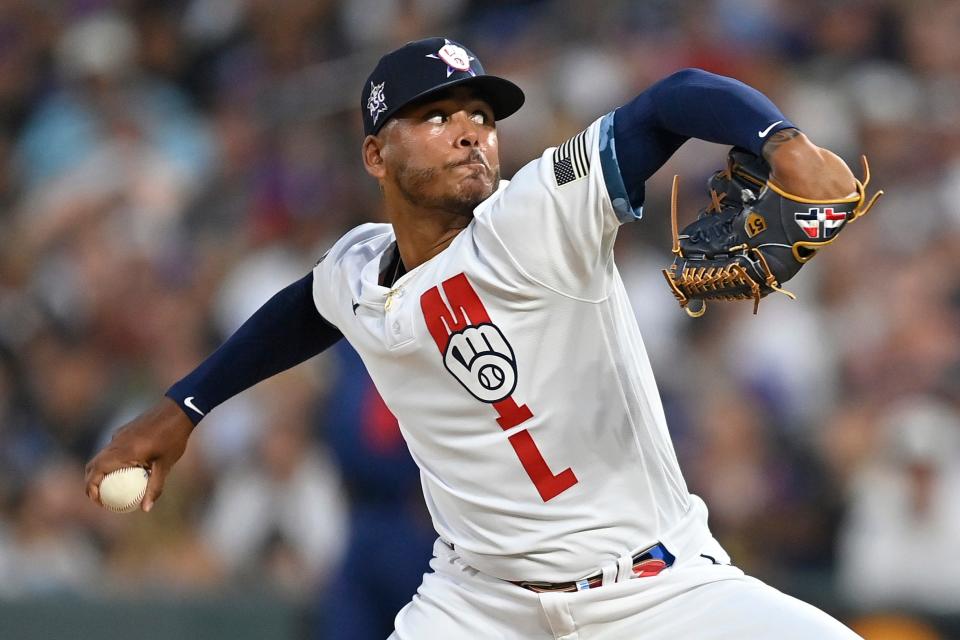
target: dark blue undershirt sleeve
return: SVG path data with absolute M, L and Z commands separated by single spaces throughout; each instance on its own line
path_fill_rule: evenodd
M 763 145 L 770 135 L 784 128 L 796 128 L 765 95 L 738 80 L 697 69 L 683 69 L 652 85 L 633 100 L 615 111 L 613 126 L 617 160 L 632 207 L 640 208 L 644 199 L 644 182 L 659 169 L 689 137 L 744 148 L 760 156 Z
M 265 379 L 305 361 L 331 346 L 343 337 L 340 331 L 321 316 L 313 304 L 313 272 L 278 292 L 256 312 L 212 354 L 193 371 L 175 384 L 167 391 L 166 396 L 174 400 L 195 424 L 208 412 L 228 399 Z

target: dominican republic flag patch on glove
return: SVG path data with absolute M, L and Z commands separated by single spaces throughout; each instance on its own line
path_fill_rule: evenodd
M 795 212 L 795 221 L 810 239 L 819 240 L 826 240 L 832 238 L 839 230 L 846 220 L 846 214 L 842 212 L 837 212 L 831 207 L 812 207 L 806 212 Z

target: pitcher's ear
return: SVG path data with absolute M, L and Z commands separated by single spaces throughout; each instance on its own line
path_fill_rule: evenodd
M 383 140 L 377 136 L 373 135 L 367 135 L 362 144 L 362 156 L 365 168 L 368 174 L 378 179 L 385 178 L 385 164 L 383 156 Z

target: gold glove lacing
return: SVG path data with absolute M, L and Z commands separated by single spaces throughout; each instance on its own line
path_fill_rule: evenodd
M 749 275 L 742 265 L 734 263 L 721 267 L 684 267 L 679 275 L 675 273 L 675 265 L 663 270 L 667 282 L 681 306 L 692 317 L 701 317 L 706 310 L 705 299 L 702 307 L 695 311 L 689 308 L 689 296 L 699 296 L 722 300 L 737 300 L 754 299 L 754 314 L 760 302 L 760 287 Z M 749 288 L 750 292 L 717 294 L 712 292 L 735 288 Z

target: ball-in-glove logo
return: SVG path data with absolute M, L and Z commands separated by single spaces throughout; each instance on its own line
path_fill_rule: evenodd
M 460 331 L 451 334 L 444 356 L 444 363 L 449 372 L 477 399 L 486 403 L 495 403 L 505 399 L 511 395 L 516 387 L 517 379 L 516 361 L 513 350 L 498 327 L 488 322 L 474 326 L 469 326 Z

